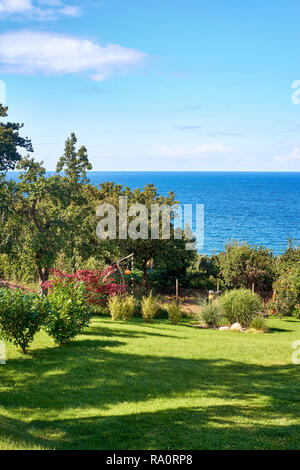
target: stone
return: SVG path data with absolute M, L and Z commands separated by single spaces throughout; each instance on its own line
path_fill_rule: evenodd
M 242 332 L 243 330 L 242 326 L 238 323 L 235 323 L 231 325 L 230 330 L 233 331 L 238 331 Z
M 228 326 L 221 326 L 220 328 L 219 326 L 219 331 L 227 331 L 231 328 Z

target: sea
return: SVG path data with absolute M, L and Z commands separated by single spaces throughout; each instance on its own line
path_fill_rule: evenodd
M 174 172 L 92 171 L 88 174 L 91 183 L 97 185 L 107 181 L 128 186 L 133 189 L 142 188 L 148 183 L 152 183 L 162 195 L 166 196 L 170 190 L 176 194 L 176 199 L 182 204 L 204 205 L 204 242 L 198 251 L 203 254 L 211 255 L 222 251 L 227 242 L 232 240 L 245 241 L 253 245 L 263 245 L 273 250 L 274 254 L 280 254 L 285 250 L 288 244 L 288 239 L 294 239 L 300 241 L 300 172 Z M 16 179 L 18 172 L 9 172 L 6 177 Z

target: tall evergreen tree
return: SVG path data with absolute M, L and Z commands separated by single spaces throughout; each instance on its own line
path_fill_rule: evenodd
M 32 143 L 28 138 L 24 138 L 20 136 L 19 132 L 23 125 L 23 124 L 8 122 L 4 123 L 0 121 L 0 172 L 5 172 L 9 170 L 13 170 L 16 164 L 22 157 L 19 152 L 19 148 L 23 148 L 28 152 L 33 152 Z M 0 118 L 4 118 L 7 117 L 7 112 L 8 108 L 0 104 Z

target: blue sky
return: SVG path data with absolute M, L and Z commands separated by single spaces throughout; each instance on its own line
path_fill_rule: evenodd
M 48 169 L 53 169 L 63 150 L 65 140 L 73 130 L 80 144 L 86 145 L 95 170 L 246 170 L 300 171 L 300 104 L 292 103 L 292 94 L 300 90 L 300 81 L 293 90 L 292 83 L 300 79 L 300 53 L 299 2 L 288 0 L 245 1 L 235 0 L 138 0 L 95 0 L 82 2 L 78 0 L 0 0 L 0 79 L 6 83 L 6 100 L 11 118 L 25 123 L 25 133 L 32 139 L 36 158 L 44 161 Z

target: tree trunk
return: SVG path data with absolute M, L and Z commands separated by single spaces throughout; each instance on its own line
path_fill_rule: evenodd
M 142 285 L 146 287 L 147 285 L 147 261 L 144 261 L 143 264 L 143 272 Z
M 47 296 L 48 292 L 48 288 L 44 288 L 41 284 L 49 280 L 50 269 L 48 268 L 42 268 L 39 266 L 37 266 L 37 270 L 41 287 L 41 291 L 42 295 Z

